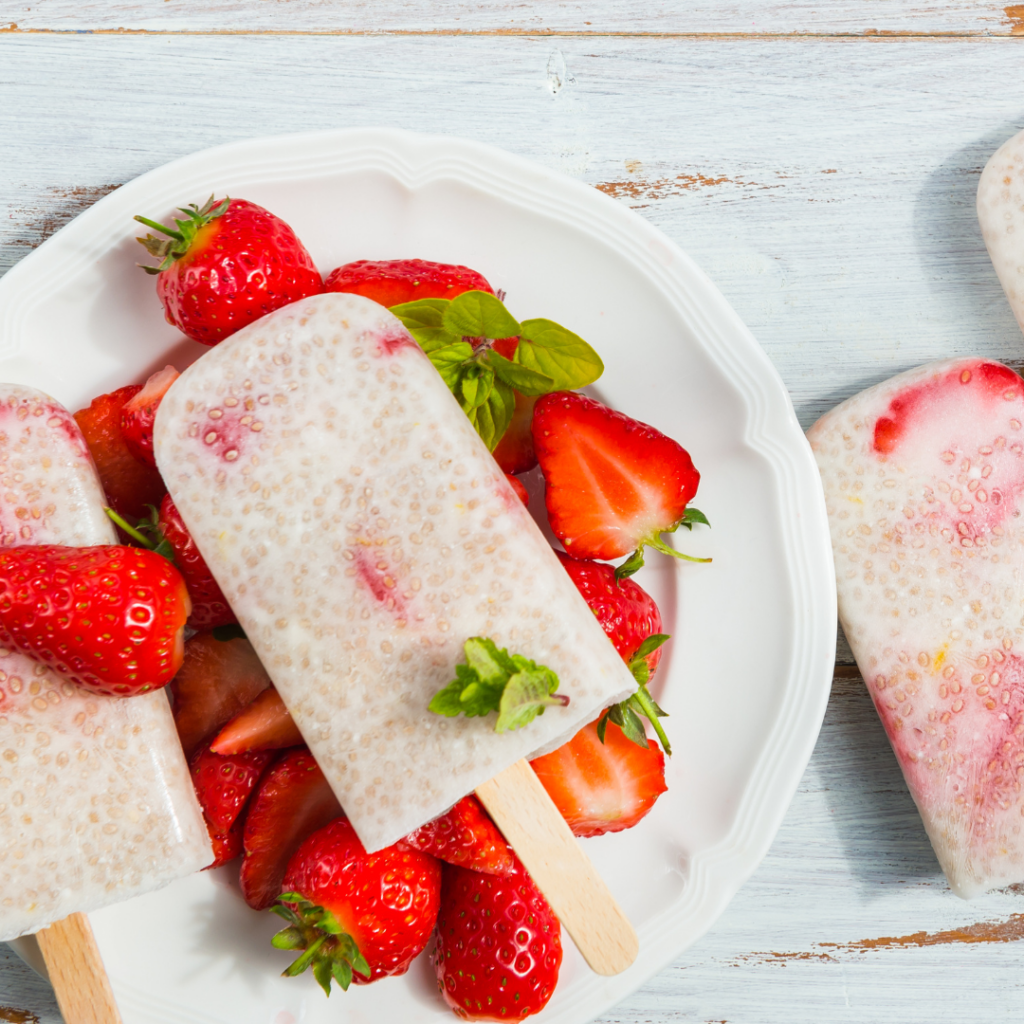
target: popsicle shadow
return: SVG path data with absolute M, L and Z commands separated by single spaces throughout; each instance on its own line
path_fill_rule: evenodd
M 931 880 L 937 885 L 945 886 L 942 873 L 867 689 L 859 676 L 847 674 L 835 678 L 818 745 L 810 765 L 810 784 L 817 784 L 825 795 L 829 816 L 847 859 L 850 872 L 859 882 L 860 896 L 865 901 L 881 897 L 888 887 L 911 879 L 919 883 Z

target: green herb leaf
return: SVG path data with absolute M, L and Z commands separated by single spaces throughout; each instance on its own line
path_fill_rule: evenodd
M 428 354 L 437 348 L 446 346 L 461 340 L 461 336 L 449 333 L 444 326 L 444 313 L 451 301 L 446 299 L 423 299 L 394 306 L 390 310 L 404 325 Z
M 522 321 L 520 341 L 515 354 L 516 362 L 551 378 L 553 382 L 552 390 L 575 390 L 595 381 L 603 374 L 604 366 L 602 360 L 589 344 L 577 335 L 558 324 L 545 318 Z
M 473 348 L 468 342 L 457 341 L 447 345 L 436 348 L 428 353 L 428 357 L 440 374 L 449 388 L 454 393 L 461 377 L 464 366 L 473 355 Z
M 537 396 L 556 390 L 553 379 L 547 375 L 507 359 L 492 349 L 488 354 L 488 361 L 497 377 L 524 395 Z
M 553 704 L 568 705 L 569 697 L 556 694 L 559 683 L 556 673 L 519 654 L 510 655 L 507 650 L 498 648 L 489 637 L 471 637 L 463 644 L 466 663 L 455 665 L 456 679 L 435 694 L 429 705 L 429 711 L 451 717 L 461 714 L 471 717 L 499 712 L 495 732 L 503 732 L 523 727 Z
M 484 403 L 466 412 L 481 438 L 491 452 L 495 449 L 511 421 L 514 410 L 515 398 L 513 390 L 506 384 L 491 377 L 492 386 Z
M 464 293 L 451 300 L 444 314 L 443 323 L 449 334 L 494 339 L 519 336 L 520 326 L 497 297 L 486 292 L 475 290 Z

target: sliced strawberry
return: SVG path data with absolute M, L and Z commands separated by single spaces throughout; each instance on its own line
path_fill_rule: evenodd
M 125 404 L 121 413 L 121 428 L 124 439 L 128 448 L 137 459 L 155 468 L 156 464 L 153 448 L 153 426 L 157 408 L 164 395 L 180 374 L 173 366 L 170 365 L 150 376 L 140 391 Z
M 214 739 L 209 748 L 216 753 L 224 755 L 242 753 L 248 751 L 281 749 L 302 744 L 304 740 L 276 689 L 270 687 L 258 695 L 253 702 L 233 717 Z
M 332 271 L 325 281 L 325 291 L 357 293 L 388 307 L 426 298 L 454 298 L 466 291 L 479 290 L 493 294 L 493 289 L 482 275 L 464 266 L 437 263 L 416 259 L 379 261 L 362 260 L 347 264 Z
M 131 385 L 95 398 L 88 408 L 77 411 L 74 417 L 85 439 L 96 466 L 107 500 L 117 513 L 133 521 L 145 517 L 149 505 L 158 505 L 167 491 L 157 470 L 136 458 L 129 448 L 121 429 L 122 412 L 125 405 L 143 390 L 140 385 Z
M 546 482 L 546 502 L 551 528 L 573 558 L 614 559 L 633 552 L 628 571 L 620 571 L 620 576 L 641 567 L 644 544 L 676 557 L 689 558 L 666 545 L 660 536 L 692 521 L 707 522 L 699 512 L 686 509 L 699 484 L 699 475 L 685 449 L 661 432 L 575 392 L 556 392 L 540 397 L 535 408 L 532 429 L 536 451 Z
M 515 476 L 505 473 L 506 479 L 519 499 L 524 505 L 528 506 L 529 502 L 529 495 L 525 486 Z
M 449 811 L 421 827 L 401 840 L 398 845 L 431 854 L 444 861 L 487 874 L 508 875 L 514 870 L 514 856 L 511 849 L 474 795 L 468 795 L 455 804 Z
M 280 894 L 285 870 L 289 860 L 306 838 L 342 814 L 341 807 L 310 752 L 303 748 L 287 752 L 273 766 L 262 781 L 248 811 L 243 838 L 245 854 L 240 873 L 240 884 L 245 901 L 256 910 L 263 910 L 270 906 Z
M 509 425 L 494 451 L 494 457 L 504 472 L 513 475 L 527 472 L 537 465 L 537 460 L 532 433 L 532 421 L 537 398 L 533 396 L 524 396 L 516 391 L 515 398 L 515 408 L 512 419 Z M 493 347 L 498 349 L 498 342 Z
M 189 618 L 189 625 L 196 629 L 212 629 L 216 627 L 236 623 L 236 618 L 179 513 L 169 493 L 161 503 L 158 523 L 159 531 L 171 546 L 175 563 L 185 580 L 192 602 L 192 612 Z
M 186 757 L 190 759 L 200 743 L 250 703 L 272 683 L 248 640 L 240 638 L 223 641 L 216 639 L 212 633 L 199 633 L 186 643 L 183 665 L 171 683 L 175 722 Z
M 616 580 L 614 568 L 606 563 L 572 558 L 562 552 L 555 553 L 620 655 L 627 664 L 648 637 L 662 633 L 662 619 L 657 605 L 652 597 L 632 579 Z M 646 657 L 650 678 L 654 673 L 663 654 L 660 647 Z
M 224 833 L 231 829 L 243 810 L 265 769 L 274 755 L 269 750 L 222 756 L 202 747 L 192 757 L 190 767 L 193 785 L 211 832 Z
M 228 831 L 221 833 L 209 831 L 210 840 L 214 851 L 215 859 L 205 870 L 209 870 L 222 866 L 240 856 L 243 850 L 243 840 L 244 816 L 240 815 Z
M 576 836 L 589 837 L 630 828 L 647 814 L 660 794 L 666 791 L 663 753 L 653 739 L 647 748 L 639 746 L 625 737 L 617 725 L 608 721 L 604 742 L 597 737 L 597 722 L 592 722 L 579 731 L 574 738 L 554 751 L 530 762 L 538 777 Z

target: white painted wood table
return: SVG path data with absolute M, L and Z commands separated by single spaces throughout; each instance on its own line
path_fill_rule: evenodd
M 974 352 L 1022 365 L 1024 344 L 986 256 L 973 211 L 977 178 L 990 152 L 1024 125 L 1024 38 L 1024 7 L 977 0 L 834 0 L 830 2 L 529 0 L 478 5 L 465 0 L 68 0 L 0 0 L 0 274 L 80 210 L 117 185 L 172 158 L 219 142 L 293 130 L 378 124 L 458 134 L 490 142 L 584 180 L 641 212 L 687 250 L 715 280 L 761 342 L 785 379 L 804 427 L 843 397 L 922 361 Z M 948 891 L 868 697 L 841 640 L 832 699 L 815 753 L 772 851 L 709 935 L 601 1021 L 778 1024 L 1024 1020 L 1024 895 L 1008 889 L 965 904 Z M 6 947 L 0 947 L 0 1021 L 59 1021 L 52 994 Z

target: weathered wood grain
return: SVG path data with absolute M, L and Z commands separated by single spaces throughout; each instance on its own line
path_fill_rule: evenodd
M 584 3 L 538 0 L 483 4 L 462 0 L 391 0 L 382 4 L 365 0 L 211 0 L 200 5 L 184 0 L 93 0 L 81 3 L 70 0 L 1 0 L 0 27 L 19 32 L 135 32 L 402 33 L 573 34 L 641 33 L 678 35 L 715 34 L 740 35 L 808 34 L 1003 35 L 1024 32 L 1024 8 L 993 0 L 929 0 L 853 0 L 777 2 L 750 0 L 635 3 L 631 0 L 590 0 Z

